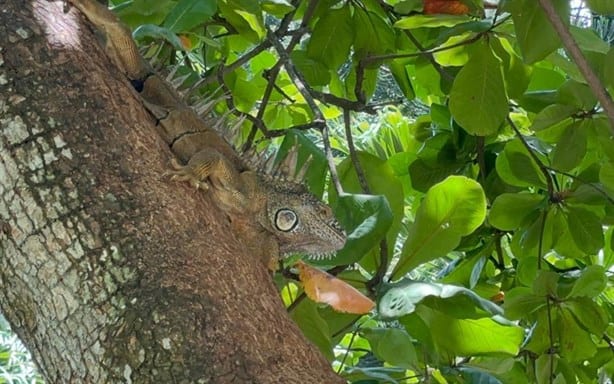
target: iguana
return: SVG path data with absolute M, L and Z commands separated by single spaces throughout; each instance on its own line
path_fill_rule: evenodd
M 251 237 L 266 237 L 258 240 L 263 245 L 265 262 L 271 267 L 278 257 L 293 253 L 305 253 L 315 259 L 329 254 L 343 247 L 346 237 L 336 220 L 330 208 L 312 195 L 300 181 L 305 172 L 305 165 L 295 177 L 296 155 L 289 155 L 283 164 L 270 174 L 262 170 L 254 170 L 236 152 L 193 108 L 188 105 L 174 88 L 153 70 L 151 66 L 140 54 L 129 30 L 109 9 L 93 0 L 69 0 L 71 4 L 81 11 L 100 33 L 105 43 L 105 50 L 110 59 L 127 77 L 141 96 L 145 106 L 157 120 L 163 138 L 183 165 L 177 163 L 172 173 L 176 179 L 186 180 L 210 193 L 220 208 L 234 220 L 253 223 L 261 229 Z

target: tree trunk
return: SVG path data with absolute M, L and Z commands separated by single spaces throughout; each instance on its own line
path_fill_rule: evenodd
M 0 309 L 29 349 L 48 383 L 342 383 L 316 348 L 307 342 L 284 309 L 267 269 L 253 255 L 257 247 L 246 233 L 255 233 L 255 227 L 237 231 L 207 195 L 181 183 L 173 183 L 163 176 L 172 156 L 166 144 L 157 136 L 152 118 L 147 113 L 127 81 L 114 69 L 75 9 L 64 15 L 61 2 L 4 0 L 0 17 Z

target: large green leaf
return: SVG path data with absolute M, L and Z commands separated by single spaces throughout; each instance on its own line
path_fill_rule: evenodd
M 373 195 L 383 195 L 387 201 L 388 209 L 392 214 L 392 224 L 389 223 L 387 239 L 388 239 L 389 251 L 393 249 L 394 243 L 401 224 L 404 212 L 404 200 L 403 188 L 399 179 L 394 173 L 394 171 L 387 162 L 377 157 L 365 152 L 358 152 L 357 155 L 360 165 L 364 172 L 370 191 Z M 345 192 L 359 194 L 363 193 L 362 189 L 352 163 L 351 158 L 348 157 L 338 165 L 337 170 L 342 185 Z M 336 192 L 331 184 L 329 191 L 329 199 L 334 207 L 337 196 Z M 365 249 L 356 250 L 361 254 L 364 254 L 376 244 L 374 244 Z M 384 207 L 383 202 L 377 202 L 378 206 Z M 348 211 L 347 215 L 352 215 Z
M 428 28 L 445 27 L 451 27 L 455 25 L 465 23 L 472 20 L 466 15 L 446 15 L 442 14 L 440 15 L 414 15 L 400 19 L 394 25 L 394 27 L 402 29 Z
M 552 163 L 554 168 L 563 171 L 568 171 L 578 166 L 586 154 L 587 142 L 587 129 L 581 121 L 580 123 L 575 123 L 566 127 L 555 148 L 552 154 Z
M 503 152 L 496 158 L 496 166 L 497 172 L 503 181 L 511 185 L 521 187 L 529 187 L 538 186 L 542 188 L 546 186 L 545 177 L 535 162 L 531 157 L 519 139 L 515 139 L 506 144 Z
M 409 59 L 394 59 L 389 62 L 388 66 L 397 84 L 400 88 L 404 96 L 409 100 L 415 98 L 415 94 L 411 80 L 407 72 L 406 65 L 408 65 L 410 61 Z
M 570 311 L 566 308 L 561 308 L 559 314 L 559 321 L 556 325 L 556 331 L 558 335 L 560 343 L 560 352 L 562 357 L 572 362 L 579 362 L 592 356 L 598 351 L 589 333 L 581 328 Z
M 521 226 L 528 216 L 535 214 L 537 209 L 541 206 L 544 201 L 544 197 L 539 195 L 526 193 L 505 193 L 498 196 L 493 203 L 489 213 L 489 223 L 501 230 L 513 230 Z
M 365 338 L 369 341 L 373 353 L 378 359 L 403 368 L 412 368 L 417 366 L 417 358 L 415 350 L 410 337 L 404 330 L 396 328 L 372 328 L 370 329 L 365 329 L 361 332 Z
M 569 231 L 574 242 L 579 249 L 590 255 L 596 254 L 604 245 L 604 237 L 601 223 L 597 215 L 590 211 L 585 209 L 573 206 L 570 206 L 567 213 Z
M 416 213 L 415 221 L 410 229 L 397 265 L 392 274 L 393 279 L 398 278 L 413 268 L 421 264 L 445 255 L 458 246 L 462 237 L 471 233 L 481 225 L 485 218 L 486 210 L 486 198 L 480 185 L 474 180 L 461 176 L 451 176 L 443 181 L 433 186 L 427 193 Z
M 519 98 L 526 90 L 528 86 L 533 68 L 523 63 L 522 59 L 517 54 L 509 40 L 499 36 L 498 38 L 490 40 L 494 53 L 503 61 L 503 66 L 502 66 L 507 93 L 510 98 Z
M 288 0 L 262 0 L 262 6 L 263 10 L 274 15 L 279 17 L 283 16 L 291 11 L 295 8 Z
M 152 38 L 156 40 L 164 40 L 168 42 L 172 45 L 174 49 L 179 50 L 185 50 L 178 36 L 173 32 L 167 28 L 160 27 L 156 25 L 149 24 L 145 24 L 140 26 L 133 31 L 133 38 L 136 40 L 140 40 L 146 38 Z
M 180 0 L 170 12 L 162 25 L 174 32 L 185 32 L 189 31 L 195 27 L 203 24 L 214 15 L 217 9 L 217 3 L 214 1 L 190 0 Z
M 531 288 L 525 287 L 516 287 L 506 293 L 505 302 L 503 306 L 505 311 L 505 316 L 510 319 L 515 320 L 527 317 L 533 312 L 546 305 L 545 299 L 534 294 Z
M 349 59 L 350 47 L 353 41 L 353 25 L 349 7 L 345 6 L 339 9 L 332 10 L 325 14 L 314 26 L 312 35 L 307 44 L 307 53 L 308 57 L 324 64 L 331 70 L 335 70 Z
M 220 0 L 216 2 L 222 17 L 244 38 L 252 42 L 258 42 L 266 35 L 266 31 L 259 2 L 255 2 L 251 0 Z
M 474 306 L 478 307 L 490 315 L 502 314 L 503 312 L 499 307 L 490 301 L 482 298 L 472 291 L 466 288 L 458 286 L 436 283 L 413 281 L 407 279 L 390 286 L 380 298 L 378 301 L 378 311 L 381 317 L 386 318 L 397 318 L 414 312 L 418 304 L 430 296 L 443 299 L 448 299 L 461 295 L 470 299 Z
M 517 41 L 525 61 L 530 64 L 543 59 L 560 46 L 560 38 L 548 20 L 538 1 L 534 0 L 516 0 L 508 2 L 513 19 L 516 33 Z M 567 22 L 569 19 L 569 0 L 554 0 L 553 2 L 560 17 Z
M 325 356 L 330 360 L 332 360 L 333 356 L 332 344 L 327 324 L 318 313 L 316 304 L 310 300 L 303 300 L 290 314 L 292 318 L 297 324 L 303 333 L 312 343 L 316 345 Z
M 581 276 L 576 280 L 568 297 L 586 297 L 593 298 L 600 294 L 606 287 L 607 283 L 607 277 L 604 268 L 599 265 L 590 265 L 583 271 Z
M 605 15 L 614 15 L 614 3 L 610 0 L 587 0 L 587 4 L 593 12 L 598 13 Z
M 457 356 L 470 356 L 478 354 L 498 353 L 512 355 L 517 355 L 524 337 L 524 329 L 517 326 L 503 325 L 489 318 L 473 319 L 457 319 L 446 315 L 440 312 L 421 305 L 418 309 L 419 315 L 428 325 L 434 341 L 441 351 Z
M 353 18 L 354 26 L 354 48 L 357 58 L 362 58 L 369 55 L 375 55 L 385 53 L 390 51 L 394 48 L 395 42 L 395 36 L 394 31 L 390 25 L 376 13 L 367 11 L 360 8 L 356 8 Z
M 293 62 L 303 75 L 305 79 L 310 85 L 315 86 L 325 85 L 329 84 L 331 80 L 331 76 L 329 71 L 323 63 L 314 60 L 308 57 L 306 51 L 300 50 L 295 50 L 290 54 Z
M 457 75 L 450 92 L 449 108 L 454 118 L 469 134 L 484 136 L 496 133 L 508 113 L 508 103 L 501 68 L 501 62 L 493 53 L 488 44 L 484 42 L 480 44 L 472 50 L 470 59 Z
M 578 112 L 578 108 L 573 106 L 560 104 L 551 104 L 538 113 L 533 120 L 531 130 L 538 131 L 549 128 L 565 120 L 570 118 L 574 113 Z
M 608 314 L 597 303 L 586 297 L 579 297 L 572 300 L 568 300 L 562 303 L 561 306 L 568 309 L 573 315 L 577 321 L 581 326 L 597 336 L 601 336 L 608 326 Z
M 392 213 L 389 205 L 385 197 L 380 195 L 379 196 L 352 194 L 345 194 L 337 198 L 337 210 L 339 220 L 348 233 L 346 243 L 343 249 L 337 252 L 334 261 L 335 265 L 349 264 L 360 260 L 365 254 L 378 245 L 380 240 L 385 236 L 393 221 Z M 320 264 L 330 264 L 330 260 L 322 260 Z

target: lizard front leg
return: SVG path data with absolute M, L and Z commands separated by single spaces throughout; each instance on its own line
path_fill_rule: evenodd
M 172 166 L 174 170 L 170 172 L 172 180 L 185 181 L 189 181 L 194 187 L 206 190 L 211 186 L 216 189 L 230 191 L 239 189 L 240 181 L 239 174 L 222 154 L 213 149 L 206 149 L 196 153 L 191 157 L 186 165 L 180 165 L 176 159 L 172 159 Z
M 172 180 L 187 181 L 196 188 L 208 190 L 212 193 L 218 204 L 225 212 L 234 213 L 245 214 L 251 202 L 249 195 L 250 191 L 245 188 L 243 175 L 234 167 L 230 161 L 219 152 L 213 149 L 205 149 L 194 154 L 185 165 L 179 165 L 175 159 L 172 162 L 174 170 L 169 172 Z

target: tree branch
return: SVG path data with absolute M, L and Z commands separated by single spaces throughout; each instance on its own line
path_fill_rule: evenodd
M 610 129 L 614 135 L 614 103 L 611 97 L 603 86 L 595 73 L 584 56 L 576 41 L 575 41 L 566 25 L 557 13 L 554 6 L 550 0 L 538 0 L 548 19 L 560 37 L 564 47 L 575 63 L 586 80 L 592 91 L 599 101 L 607 116 L 610 121 Z

